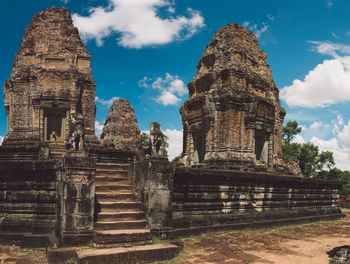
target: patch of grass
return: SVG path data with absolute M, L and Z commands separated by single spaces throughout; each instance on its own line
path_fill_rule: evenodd
M 78 263 L 76 259 L 70 259 L 66 261 L 65 264 L 77 264 Z
M 161 243 L 161 242 L 160 238 L 156 236 L 152 236 L 152 244 L 157 244 Z

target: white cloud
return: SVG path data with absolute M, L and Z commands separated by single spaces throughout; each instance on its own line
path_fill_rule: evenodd
M 298 134 L 293 138 L 292 143 L 297 143 L 302 144 L 306 143 L 305 139 L 299 134 Z
M 104 125 L 99 122 L 100 121 L 95 121 L 95 133 L 98 138 L 99 138 L 102 132 Z
M 0 145 L 1 145 L 4 139 L 4 137 L 0 136 Z
M 342 131 L 339 131 L 338 136 L 340 143 L 346 148 L 350 150 L 350 119 L 348 123 L 348 124 L 344 126 Z M 350 161 L 349 164 L 350 166 Z
M 99 121 L 95 121 L 95 133 L 98 138 L 100 137 L 103 129 L 103 123 L 102 125 Z
M 258 39 L 261 37 L 261 34 L 267 31 L 269 26 L 265 23 L 262 23 L 262 25 L 259 30 L 257 23 L 255 24 L 251 23 L 247 21 L 243 23 L 243 26 L 252 31 Z M 270 17 L 269 19 L 271 20 Z
M 326 1 L 325 3 L 327 7 L 328 8 L 329 8 L 333 7 L 334 3 L 331 1 Z
M 68 0 L 61 0 L 61 3 L 62 1 L 65 5 L 66 4 L 70 1 Z
M 329 33 L 335 38 L 339 38 L 339 37 L 336 33 L 332 32 Z
M 115 101 L 121 99 L 118 97 L 112 97 L 111 99 L 107 100 L 106 100 L 102 98 L 100 98 L 96 96 L 95 99 L 96 102 L 101 104 L 105 106 L 111 106 L 114 102 Z
M 115 34 L 119 34 L 119 38 L 117 38 L 118 44 L 124 47 L 131 48 L 141 48 L 145 46 L 159 45 L 169 43 L 176 40 L 183 40 L 189 38 L 201 28 L 205 26 L 204 20 L 199 11 L 187 8 L 188 16 L 180 15 L 174 16 L 175 11 L 173 1 L 165 0 L 109 0 L 109 6 L 105 8 L 101 6 L 89 9 L 89 16 L 84 17 L 77 14 L 72 15 L 75 26 L 77 26 L 83 38 L 87 40 L 95 39 L 98 46 L 102 46 L 104 39 Z M 159 17 L 159 12 L 167 8 L 167 13 Z
M 270 21 L 274 21 L 275 19 L 275 17 L 270 14 L 266 15 L 266 16 Z
M 154 89 L 159 91 L 160 93 L 154 100 L 157 102 L 166 106 L 169 105 L 176 105 L 181 101 L 181 97 L 188 93 L 186 86 L 182 80 L 177 75 L 173 75 L 166 73 L 164 78 L 158 77 L 157 79 L 145 77 L 138 82 L 138 86 L 147 88 L 151 87 Z
M 333 152 L 333 156 L 336 164 L 336 167 L 343 170 L 350 170 L 350 162 L 349 164 L 350 156 L 350 150 L 341 146 L 336 138 L 332 138 L 329 140 L 324 140 L 318 138 L 318 137 L 315 137 L 311 138 L 310 142 L 317 146 L 318 146 L 320 151 L 329 151 Z
M 322 54 L 333 56 L 334 59 L 324 61 L 318 65 L 306 75 L 303 81 L 296 79 L 293 82 L 291 86 L 286 86 L 281 90 L 280 97 L 291 107 L 298 106 L 308 108 L 323 107 L 340 102 L 350 101 L 350 56 L 341 56 L 337 53 L 350 54 L 350 46 L 325 42 L 312 41 L 311 43 L 315 44 L 314 50 Z
M 169 139 L 168 144 L 169 142 L 169 147 L 167 148 L 169 160 L 171 160 L 182 153 L 183 139 L 183 133 L 181 130 L 171 129 L 166 129 L 164 132 L 164 133 Z

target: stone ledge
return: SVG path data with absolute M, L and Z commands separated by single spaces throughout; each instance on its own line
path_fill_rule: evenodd
M 225 231 L 241 229 L 247 229 L 249 228 L 254 229 L 270 227 L 277 226 L 285 226 L 295 224 L 301 224 L 310 223 L 315 221 L 334 220 L 346 217 L 341 213 L 338 214 L 334 214 L 314 216 L 301 217 L 284 219 L 280 219 L 264 221 L 257 221 L 246 223 L 239 223 L 222 225 L 212 226 L 203 226 L 184 228 L 179 228 L 169 231 L 169 237 L 175 237 L 194 235 L 200 234 L 206 232 L 210 232 Z
M 109 264 L 125 264 L 142 263 L 168 260 L 177 256 L 179 252 L 178 246 L 171 244 L 157 244 L 153 245 L 146 245 L 129 247 L 109 248 L 99 249 L 95 248 L 87 249 L 83 249 L 74 247 L 51 249 L 47 249 L 47 260 L 49 264 L 56 264 L 63 263 L 70 259 L 77 259 L 79 264 L 102 264 L 100 263 Z

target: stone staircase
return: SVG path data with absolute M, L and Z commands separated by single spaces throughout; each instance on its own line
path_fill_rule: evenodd
M 152 244 L 152 236 L 149 229 L 147 228 L 148 222 L 145 215 L 140 198 L 136 191 L 135 187 L 131 184 L 128 173 L 128 164 L 100 163 L 96 163 L 96 177 L 95 188 L 96 198 L 100 208 L 95 225 L 94 240 L 96 247 L 113 247 L 143 245 Z
M 62 158 L 62 157 L 66 151 L 66 149 L 63 142 L 58 142 L 58 141 L 56 142 L 49 142 L 49 147 L 50 151 L 49 156 L 50 159 L 58 159 Z

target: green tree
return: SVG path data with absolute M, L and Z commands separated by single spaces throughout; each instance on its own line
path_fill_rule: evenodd
M 178 165 L 181 158 L 181 155 L 179 155 L 175 157 L 171 162 L 174 167 L 176 167 Z
M 298 126 L 298 125 L 297 121 L 288 121 L 286 125 L 282 128 L 283 142 L 286 143 L 290 143 L 295 135 L 299 134 L 302 130 L 302 128 Z
M 146 132 L 142 132 L 141 135 L 141 142 L 143 146 L 148 146 L 149 144 L 150 137 L 148 133 Z M 167 157 L 168 155 L 168 153 L 166 149 L 167 148 L 169 147 L 169 142 L 168 144 L 169 139 L 165 134 L 164 136 L 164 140 L 162 146 L 164 155 Z
M 299 124 L 295 121 L 289 121 L 286 126 L 283 127 L 282 132 L 283 136 L 282 157 L 286 161 L 291 158 L 295 158 L 299 160 L 299 165 L 304 176 L 307 177 L 317 177 L 318 173 L 324 170 L 330 170 L 334 166 L 334 162 L 333 153 L 328 151 L 319 153 L 319 148 L 311 143 L 302 144 L 298 143 L 292 142 L 293 138 L 302 131 L 302 128 L 297 125 Z

